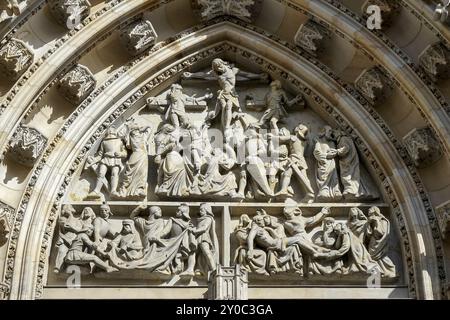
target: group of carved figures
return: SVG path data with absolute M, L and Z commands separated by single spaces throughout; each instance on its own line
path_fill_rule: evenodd
M 285 219 L 283 223 L 279 222 L 277 217 L 269 215 L 262 209 L 258 210 L 256 215 L 251 219 L 245 214 L 241 216 L 234 233 L 239 245 L 235 253 L 235 262 L 240 264 L 250 272 L 257 274 L 264 275 L 292 272 L 306 277 L 314 275 L 346 275 L 355 274 L 372 275 L 377 274 L 381 277 L 390 278 L 396 277 L 396 269 L 394 264 L 388 256 L 389 246 L 390 223 L 381 213 L 378 207 L 371 207 L 368 211 L 368 217 L 359 209 L 355 207 L 350 209 L 347 223 L 337 222 L 334 218 L 329 217 L 330 209 L 325 207 L 313 217 L 304 217 L 300 208 L 294 207 L 286 207 L 283 212 Z M 322 230 L 312 235 L 308 234 L 305 230 L 322 221 Z
M 100 208 L 99 215 L 95 214 L 92 208 L 86 206 L 78 216 L 72 205 L 63 205 L 59 221 L 59 232 L 56 244 L 56 258 L 54 272 L 58 273 L 63 270 L 64 266 L 73 265 L 83 265 L 90 266 L 90 273 L 96 268 L 108 272 L 131 269 L 142 269 L 152 272 L 183 277 L 192 277 L 196 275 L 206 275 L 208 271 L 214 271 L 218 262 L 219 249 L 213 212 L 209 204 L 204 203 L 200 205 L 198 217 L 193 221 L 190 216 L 189 205 L 183 204 L 178 207 L 175 217 L 168 219 L 163 218 L 161 208 L 156 206 L 148 207 L 144 205 L 139 206 L 133 210 L 129 219 L 122 220 L 122 229 L 117 233 L 110 218 L 112 214 L 109 205 L 103 204 Z
M 316 161 L 316 180 L 318 191 L 316 195 L 307 173 L 308 167 L 305 157 L 305 150 L 309 141 L 309 127 L 300 123 L 292 133 L 285 127 L 279 128 L 278 123 L 288 116 L 286 108 L 296 104 L 302 106 L 306 105 L 301 95 L 289 100 L 279 80 L 272 81 L 264 102 L 265 112 L 257 123 L 249 123 L 241 109 L 235 86 L 237 81 L 241 81 L 268 78 L 266 74 L 254 74 L 243 72 L 220 59 L 213 59 L 211 72 L 185 73 L 184 78 L 196 78 L 206 80 L 217 79 L 219 86 L 215 109 L 209 113 L 201 126 L 193 125 L 186 113 L 186 106 L 207 106 L 204 101 L 214 96 L 210 93 L 198 98 L 184 94 L 181 85 L 173 84 L 165 98 L 149 98 L 146 104 L 163 108 L 164 119 L 155 135 L 156 153 L 154 161 L 157 168 L 156 194 L 163 197 L 224 196 L 236 199 L 284 197 L 292 196 L 291 177 L 295 175 L 305 193 L 304 202 L 350 200 L 371 200 L 377 197 L 367 186 L 360 172 L 360 163 L 356 147 L 352 139 L 341 131 L 325 126 L 315 140 L 313 155 Z M 96 186 L 87 198 L 99 198 L 103 187 L 108 188 L 111 198 L 142 199 L 147 195 L 147 181 L 150 127 L 138 125 L 133 117 L 119 131 L 110 127 L 101 143 L 96 155 L 87 159 L 86 168 L 92 167 L 97 175 Z M 212 146 L 208 128 L 219 117 L 223 143 L 218 147 Z

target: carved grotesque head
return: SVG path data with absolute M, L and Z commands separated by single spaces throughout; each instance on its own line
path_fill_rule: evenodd
M 180 84 L 174 84 L 170 87 L 170 91 L 172 94 L 177 93 L 181 93 L 183 88 L 182 87 Z
M 302 124 L 299 124 L 294 130 L 295 134 L 299 136 L 304 139 L 305 138 L 306 138 L 309 132 L 309 130 L 307 126 Z
M 324 230 L 328 230 L 333 229 L 335 223 L 335 219 L 331 217 L 326 217 L 325 219 L 324 217 L 323 224 L 323 228 Z
M 122 223 L 122 234 L 129 234 L 133 232 L 133 221 L 131 220 L 123 220 Z
M 119 135 L 117 133 L 117 129 L 116 129 L 112 127 L 111 127 L 107 129 L 105 137 L 107 139 L 115 138 Z
M 365 218 L 361 210 L 355 207 L 354 207 L 349 210 L 349 214 L 348 219 L 350 222 L 360 220 Z
M 246 227 L 251 223 L 251 219 L 250 218 L 247 214 L 243 214 L 243 216 L 242 214 L 239 220 L 239 227 L 245 228 Z
M 96 216 L 92 208 L 88 207 L 85 207 L 82 212 L 81 215 L 81 219 L 84 220 L 95 219 Z
M 333 129 L 329 126 L 324 126 L 319 133 L 319 137 L 322 137 L 329 141 L 333 140 Z

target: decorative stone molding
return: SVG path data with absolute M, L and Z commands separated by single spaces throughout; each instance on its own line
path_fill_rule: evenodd
M 439 42 L 434 44 L 429 45 L 419 56 L 419 61 L 420 65 L 425 72 L 430 76 L 433 81 L 450 77 L 450 51 L 441 43 Z
M 2 300 L 6 299 L 7 296 L 10 290 L 10 288 L 8 284 L 4 283 L 0 283 L 0 300 Z
M 14 216 L 15 209 L 8 205 L 0 201 L 0 247 L 1 247 L 6 244 L 6 243 L 8 239 L 8 235 L 11 229 L 12 224 L 12 220 Z
M 439 226 L 441 233 L 443 239 L 446 239 L 447 234 L 450 233 L 450 200 L 436 207 L 436 215 L 438 220 Z
M 218 265 L 216 270 L 210 273 L 208 281 L 208 300 L 248 300 L 248 272 L 238 264 L 231 267 L 225 267 Z
M 192 4 L 195 11 L 199 11 L 201 16 L 202 20 L 209 20 L 223 15 L 227 15 L 235 17 L 247 21 L 251 21 L 258 15 L 262 0 L 238 0 L 240 1 L 232 0 L 193 0 Z
M 387 78 L 381 71 L 378 67 L 374 67 L 369 69 L 365 69 L 355 81 L 355 85 L 358 91 L 373 105 L 377 104 L 383 101 L 388 97 L 391 92 L 390 84 Z
M 30 67 L 33 62 L 34 55 L 32 51 L 23 41 L 16 39 L 12 39 L 0 49 L 0 74 L 5 75 L 12 80 L 16 80 Z
M 58 88 L 61 94 L 69 101 L 75 104 L 78 104 L 86 98 L 94 89 L 96 85 L 96 81 L 91 71 L 85 66 L 79 64 L 74 67 L 60 80 L 58 84 Z
M 141 20 L 132 24 L 122 31 L 120 35 L 121 40 L 123 44 L 126 48 L 129 53 L 133 55 L 137 55 L 143 52 L 154 45 L 157 39 L 157 34 L 150 21 L 146 20 Z
M 311 20 L 309 20 L 300 26 L 297 32 L 294 37 L 295 44 L 307 51 L 315 55 L 319 53 L 323 50 L 323 44 L 326 38 L 330 38 L 330 32 L 326 28 Z
M 367 20 L 369 18 L 369 14 L 367 12 L 368 7 L 372 5 L 378 6 L 380 8 L 381 18 L 382 18 L 381 27 L 384 28 L 390 26 L 394 20 L 400 13 L 401 9 L 401 5 L 398 1 L 386 0 L 366 0 L 362 7 L 363 18 Z
M 424 128 L 416 128 L 406 135 L 403 139 L 408 152 L 415 166 L 419 168 L 423 168 L 428 166 L 432 164 L 438 160 L 442 156 L 442 152 L 439 146 L 439 144 L 433 132 L 430 128 L 426 127 Z
M 52 14 L 58 23 L 70 30 L 78 27 L 85 18 L 89 16 L 90 10 L 91 5 L 88 0 L 50 0 L 49 3 L 50 10 Z
M 47 139 L 38 131 L 36 129 L 20 125 L 11 140 L 10 145 L 10 154 L 20 163 L 26 166 L 32 167 L 37 159 L 42 153 L 46 145 Z

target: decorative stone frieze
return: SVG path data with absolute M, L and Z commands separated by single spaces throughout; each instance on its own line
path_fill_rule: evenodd
M 226 15 L 232 16 L 246 21 L 250 21 L 254 19 L 259 13 L 262 1 L 260 0 L 242 0 L 238 1 L 232 0 L 193 0 L 193 7 L 195 11 L 199 11 L 202 20 L 209 20 L 215 18 L 219 16 Z
M 355 81 L 355 86 L 360 93 L 373 105 L 383 102 L 387 98 L 391 92 L 390 84 L 387 78 L 381 71 L 378 67 L 374 67 L 369 69 L 365 69 Z
M 11 80 L 15 80 L 21 76 L 31 65 L 33 62 L 34 55 L 32 51 L 23 41 L 16 39 L 12 39 L 0 49 L 0 74 L 5 75 Z
M 90 15 L 90 9 L 91 5 L 88 0 L 50 0 L 49 3 L 50 10 L 52 14 L 58 23 L 70 30 L 75 28 L 79 26 L 84 19 Z
M 319 53 L 323 50 L 323 45 L 325 40 L 330 37 L 330 32 L 324 27 L 315 22 L 310 20 L 300 26 L 294 38 L 295 44 L 307 51 L 315 55 Z
M 10 153 L 16 161 L 26 166 L 32 167 L 37 159 L 41 154 L 46 146 L 47 138 L 45 137 L 36 129 L 20 125 L 17 130 L 10 142 Z
M 441 233 L 443 239 L 446 239 L 447 235 L 450 231 L 450 201 L 448 201 L 436 207 L 436 213 L 439 226 Z
M 209 274 L 208 297 L 209 300 L 248 300 L 248 272 L 238 264 L 230 267 L 226 267 L 218 265 L 215 271 L 214 271 Z
M 157 35 L 155 30 L 150 21 L 146 20 L 141 20 L 132 24 L 126 28 L 122 31 L 120 37 L 123 44 L 126 48 L 129 53 L 133 55 L 137 55 L 143 52 L 151 47 L 155 44 L 157 39 Z
M 420 65 L 425 72 L 430 76 L 433 81 L 450 77 L 450 52 L 442 43 L 438 42 L 430 45 L 419 55 L 419 61 Z
M 15 211 L 12 207 L 0 201 L 0 247 L 1 247 L 6 244 L 6 243 L 8 239 L 8 235 L 11 229 L 13 216 Z
M 414 163 L 416 167 L 421 168 L 426 167 L 432 164 L 438 160 L 442 155 L 439 143 L 431 129 L 427 127 L 423 128 L 417 128 L 413 130 L 404 137 L 404 142 L 408 152 Z
M 75 104 L 78 104 L 82 101 L 95 89 L 96 81 L 91 71 L 85 66 L 79 64 L 74 67 L 59 81 L 58 88 L 61 94 L 69 101 Z
M 390 0 L 366 0 L 362 7 L 362 10 L 364 19 L 368 19 L 370 15 L 367 9 L 371 6 L 379 6 L 380 10 L 381 17 L 382 19 L 380 28 L 385 28 L 391 25 L 396 17 L 400 14 L 401 6 L 399 2 Z

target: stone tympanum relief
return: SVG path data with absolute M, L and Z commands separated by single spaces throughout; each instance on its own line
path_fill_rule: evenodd
M 143 277 L 153 283 L 164 285 L 185 284 L 184 279 L 199 284 L 206 282 L 208 274 L 222 274 L 217 265 L 226 268 L 238 263 L 254 281 L 314 281 L 315 276 L 325 276 L 329 279 L 362 281 L 376 273 L 386 281 L 400 281 L 401 262 L 398 243 L 389 221 L 389 207 L 381 201 L 379 192 L 350 135 L 327 124 L 313 110 L 314 102 L 302 93 L 294 93 L 290 85 L 256 69 L 243 69 L 217 57 L 206 70 L 185 72 L 159 92 L 150 94 L 120 122 L 112 124 L 95 143 L 66 196 L 66 204 L 62 206 L 52 256 L 54 271 L 49 278 L 56 284 L 66 273 L 69 266 L 77 265 L 93 284 L 96 278 L 135 281 Z

